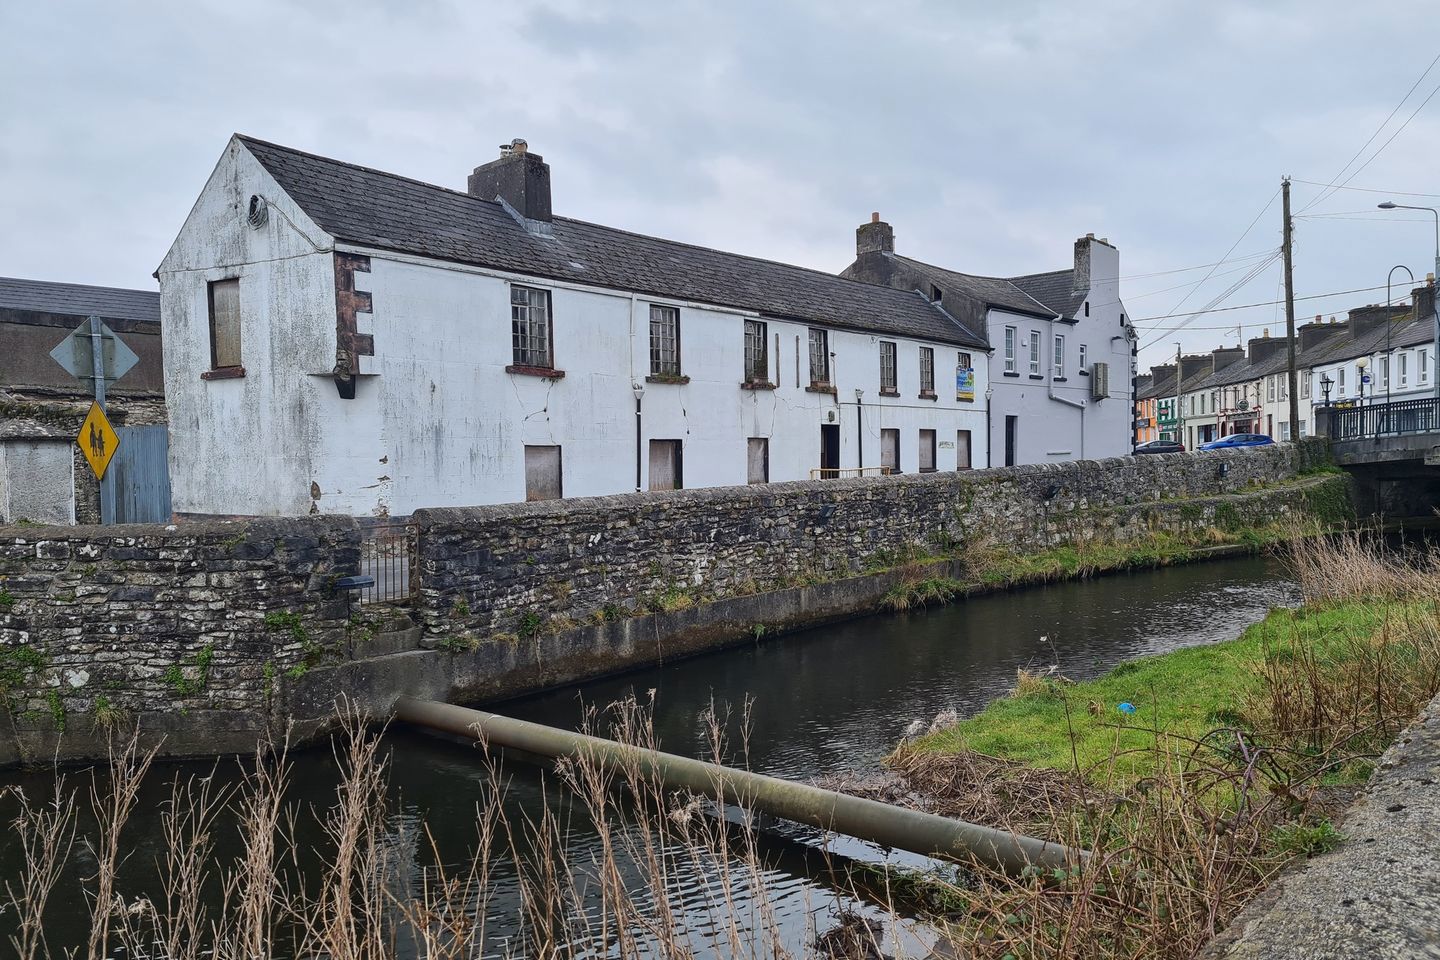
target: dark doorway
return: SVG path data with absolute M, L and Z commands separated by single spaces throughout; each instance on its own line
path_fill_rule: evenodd
M 838 478 L 840 462 L 840 437 L 838 424 L 822 424 L 821 429 L 821 450 L 820 463 L 822 479 L 829 479 Z
M 1009 415 L 1005 416 L 1005 466 L 1015 466 L 1017 459 L 1017 440 L 1018 416 Z

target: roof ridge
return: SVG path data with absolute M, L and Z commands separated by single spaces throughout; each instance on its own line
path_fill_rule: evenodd
M 77 283 L 69 281 L 54 281 L 29 278 L 0 276 L 0 283 L 34 284 L 55 287 L 67 287 L 98 291 L 103 291 L 116 293 L 139 294 L 145 296 L 152 296 L 158 299 L 160 295 L 158 290 L 149 290 L 127 287 L 117 287 L 102 285 Z
M 911 294 L 894 288 L 854 280 L 820 269 L 694 243 L 659 236 L 567 216 L 553 216 L 551 219 L 659 242 L 814 274 L 820 277 L 869 290 L 885 291 L 882 295 L 898 294 L 906 297 Z M 460 190 L 375 168 L 306 151 L 236 132 L 234 136 L 243 142 L 248 142 L 302 156 L 387 177 L 391 179 L 439 190 L 498 209 L 502 204 Z
M 1071 267 L 1061 268 L 1054 270 L 1018 275 L 1003 279 L 1007 279 L 1011 281 L 1033 279 L 1041 277 L 1056 276 L 1062 274 L 1074 272 L 1074 266 Z

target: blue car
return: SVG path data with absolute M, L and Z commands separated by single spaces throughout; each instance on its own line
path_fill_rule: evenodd
M 1199 445 L 1198 449 L 1202 451 L 1209 450 L 1220 450 L 1244 447 L 1253 447 L 1269 445 L 1273 445 L 1275 441 L 1269 436 L 1258 434 L 1236 433 L 1211 442 Z

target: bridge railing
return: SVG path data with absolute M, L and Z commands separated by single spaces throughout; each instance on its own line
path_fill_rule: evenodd
M 1330 408 L 1331 440 L 1361 439 L 1369 437 L 1424 433 L 1440 431 L 1440 398 L 1418 399 L 1351 407 L 1334 407 Z

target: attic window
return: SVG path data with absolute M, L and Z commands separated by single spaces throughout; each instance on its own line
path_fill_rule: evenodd
M 941 290 L 937 285 L 931 284 L 930 287 L 930 298 L 932 302 L 937 303 L 941 302 L 943 295 Z

